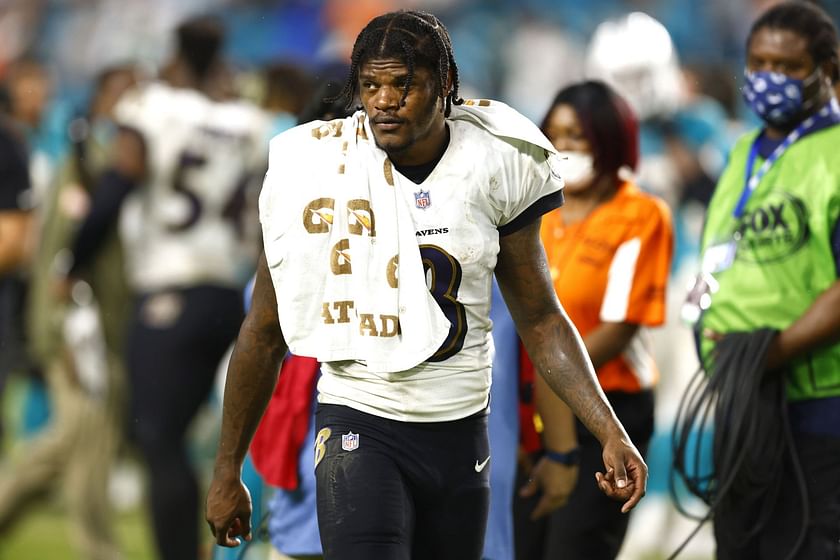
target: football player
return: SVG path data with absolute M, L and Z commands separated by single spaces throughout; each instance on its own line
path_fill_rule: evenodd
M 554 148 L 532 123 L 500 102 L 463 100 L 458 96 L 458 75 L 448 32 L 435 15 L 402 10 L 374 18 L 360 34 L 354 46 L 349 77 L 340 96 L 350 103 L 358 94 L 364 109 L 346 119 L 306 124 L 273 138 L 260 204 L 265 254 L 258 266 L 253 303 L 236 343 L 227 377 L 221 439 L 206 514 L 219 545 L 238 546 L 240 537 L 250 538 L 250 499 L 240 481 L 240 469 L 252 434 L 270 396 L 284 351 L 317 357 L 321 363 L 315 461 L 319 526 L 325 557 L 335 560 L 425 558 L 478 560 L 482 554 L 489 499 L 490 453 L 487 432 L 492 349 L 489 314 L 494 271 L 523 341 L 539 372 L 603 444 L 605 472 L 596 474 L 601 489 L 631 509 L 644 494 L 647 468 L 600 390 L 582 341 L 554 295 L 539 236 L 540 216 L 563 202 Z M 538 469 L 542 488 L 552 488 L 551 469 Z

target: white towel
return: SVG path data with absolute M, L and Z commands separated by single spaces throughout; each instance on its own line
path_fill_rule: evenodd
M 260 198 L 260 212 L 267 260 L 277 296 L 278 311 L 284 336 L 292 352 L 327 362 L 351 360 L 365 363 L 370 372 L 400 372 L 422 363 L 438 349 L 449 333 L 450 325 L 427 288 L 408 199 L 397 191 L 406 180 L 396 174 L 384 151 L 376 147 L 365 113 L 359 112 L 347 119 L 303 124 L 272 139 L 270 165 Z M 468 100 L 463 106 L 453 106 L 450 119 L 469 121 L 497 136 L 536 145 L 546 150 L 552 170 L 556 170 L 556 150 L 531 121 L 499 101 Z M 398 288 L 393 288 L 393 257 L 399 261 Z M 412 182 L 404 188 L 416 188 Z
M 260 209 L 266 255 L 276 294 L 282 330 L 292 352 L 327 362 L 353 360 L 366 363 L 369 372 L 404 372 L 424 361 L 437 350 L 449 333 L 450 325 L 427 288 L 410 209 L 398 193 L 392 166 L 384 152 L 376 147 L 364 112 L 345 120 L 303 125 L 276 137 L 271 143 L 269 168 L 260 198 Z
M 498 137 L 524 141 L 541 147 L 551 154 L 555 154 L 557 150 L 534 123 L 504 103 L 497 101 L 467 99 L 463 105 L 453 105 L 449 119 L 470 121 Z
M 562 184 L 563 168 L 566 158 L 558 153 L 555 147 L 535 124 L 527 118 L 506 104 L 495 100 L 468 99 L 461 105 L 453 105 L 449 119 L 470 122 L 486 130 L 495 136 L 516 142 L 523 142 L 539 146 L 545 150 L 548 165 L 551 172 Z

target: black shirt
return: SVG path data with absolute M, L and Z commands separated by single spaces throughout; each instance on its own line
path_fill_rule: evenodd
M 9 370 L 18 369 L 23 363 L 23 316 L 25 293 L 25 283 L 13 273 L 5 275 L 0 274 L 0 380 Z M 27 152 L 24 141 L 16 135 L 8 123 L 0 120 L 0 212 L 28 210 L 24 193 L 30 189 L 30 183 Z
M 24 206 L 24 193 L 31 188 L 26 150 L 24 142 L 14 134 L 12 130 L 6 123 L 0 122 L 0 211 L 29 209 Z

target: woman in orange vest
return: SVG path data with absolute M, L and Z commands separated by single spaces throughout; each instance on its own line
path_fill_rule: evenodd
M 653 387 L 658 376 L 644 328 L 661 325 L 665 318 L 665 293 L 673 249 L 673 234 L 670 213 L 664 201 L 643 192 L 629 179 L 638 161 L 638 123 L 627 103 L 605 83 L 590 81 L 569 86 L 558 93 L 541 126 L 543 131 L 565 158 L 565 205 L 543 217 L 541 232 L 556 293 L 579 331 L 595 367 L 601 385 L 633 441 L 644 455 L 654 429 Z M 541 414 L 564 415 L 567 430 L 542 434 L 543 453 L 550 459 L 551 468 L 563 469 L 568 493 L 568 503 L 546 519 L 522 524 L 516 554 L 522 559 L 611 559 L 617 556 L 628 525 L 628 517 L 620 512 L 621 505 L 601 495 L 594 480 L 577 480 L 577 472 L 593 472 L 601 460 L 599 443 L 536 376 L 535 394 Z M 527 484 L 522 495 L 532 494 Z M 546 426 L 559 424 L 551 419 Z

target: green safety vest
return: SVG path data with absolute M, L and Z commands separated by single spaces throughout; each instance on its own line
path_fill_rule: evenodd
M 801 316 L 812 304 L 818 296 L 839 279 L 831 246 L 831 236 L 840 216 L 840 125 L 834 125 L 808 135 L 793 144 L 772 167 L 752 194 L 738 223 L 732 214 L 744 188 L 747 159 L 756 132 L 747 135 L 736 144 L 727 167 L 719 181 L 709 207 L 700 250 L 731 240 L 736 227 L 742 233 L 732 267 L 714 274 L 719 286 L 701 320 L 701 327 L 722 333 L 753 330 L 764 327 L 783 330 Z M 788 399 L 793 401 L 836 396 L 840 396 L 840 343 L 817 350 L 794 362 L 787 386 Z M 707 357 L 712 343 L 704 338 L 701 350 Z M 759 157 L 755 163 L 754 173 L 764 161 Z

